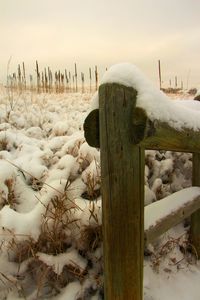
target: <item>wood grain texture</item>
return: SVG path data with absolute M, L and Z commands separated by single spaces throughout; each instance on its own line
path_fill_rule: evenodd
M 84 135 L 87 142 L 90 146 L 98 148 L 100 147 L 99 128 L 99 109 L 94 109 L 96 110 L 93 110 L 89 113 L 84 122 L 83 129 L 84 127 Z
M 134 145 L 132 141 L 132 125 L 133 115 L 136 103 L 136 91 L 132 88 L 128 88 L 118 84 L 106 84 L 99 87 L 100 138 L 101 152 L 102 203 L 103 209 L 103 236 L 104 258 L 104 288 L 106 300 L 142 300 L 143 296 L 143 255 L 144 233 L 144 151 L 139 147 Z
M 148 119 L 146 128 L 145 137 L 142 141 L 141 144 L 145 149 L 160 150 L 160 149 L 169 151 L 186 152 L 200 152 L 200 131 L 194 131 L 187 128 L 183 128 L 179 130 L 173 128 L 166 123 L 157 121 L 152 122 Z

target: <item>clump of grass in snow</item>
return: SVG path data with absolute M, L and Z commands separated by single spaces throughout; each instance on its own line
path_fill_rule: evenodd
M 51 202 L 47 205 L 45 213 L 43 217 L 43 222 L 41 228 L 41 234 L 39 238 L 38 245 L 39 243 L 39 249 L 47 253 L 55 255 L 64 252 L 67 248 L 71 246 L 71 242 L 69 226 L 72 222 L 76 224 L 76 219 L 71 218 L 74 209 L 78 209 L 72 202 L 68 203 L 66 196 L 66 194 L 59 196 L 57 196 L 51 200 Z
M 181 269 L 181 265 L 183 262 L 187 264 L 196 264 L 198 257 L 195 247 L 189 242 L 188 238 L 187 233 L 185 233 L 176 238 L 170 237 L 163 243 L 157 247 L 155 247 L 153 251 L 150 254 L 150 259 L 152 266 L 153 269 L 158 273 L 161 271 L 166 271 L 164 272 L 172 273 L 174 269 L 176 270 Z M 164 260 L 168 260 L 168 267 L 163 267 Z
M 88 224 L 80 228 L 79 219 L 74 218 L 74 212 L 80 208 L 67 198 L 67 189 L 71 186 L 67 183 L 65 192 L 54 197 L 51 200 L 45 208 L 45 212 L 43 215 L 41 226 L 41 232 L 37 241 L 27 236 L 27 238 L 21 242 L 17 241 L 14 233 L 10 232 L 12 239 L 8 242 L 6 246 L 8 250 L 9 260 L 19 265 L 19 273 L 16 281 L 20 287 L 19 291 L 26 291 L 27 287 L 27 282 L 26 278 L 28 278 L 32 285 L 37 291 L 36 299 L 42 299 L 43 295 L 48 295 L 52 296 L 58 294 L 61 289 L 74 280 L 78 280 L 83 283 L 91 277 L 91 285 L 94 285 L 92 293 L 95 293 L 102 285 L 102 270 L 103 266 L 102 259 L 101 245 L 102 241 L 101 227 L 98 223 L 98 218 L 95 212 L 95 202 L 91 203 L 91 207 L 89 210 L 90 215 L 89 219 L 93 219 L 93 225 Z M 76 249 L 83 260 L 88 261 L 84 270 L 74 262 L 64 264 L 62 271 L 58 275 L 52 266 L 47 264 L 40 258 L 39 253 L 43 253 L 46 255 L 52 255 L 56 257 L 63 254 L 68 253 L 72 249 Z M 76 227 L 80 234 L 74 236 L 72 233 L 72 225 Z M 91 293 L 91 286 L 86 285 L 83 294 Z M 27 267 L 21 274 L 20 267 L 27 262 Z M 94 260 L 93 253 L 99 252 Z M 92 270 L 95 264 L 96 274 Z
M 0 140 L 0 151 L 2 151 L 7 150 L 8 142 L 7 137 L 6 139 L 6 134 L 5 137 L 1 139 Z

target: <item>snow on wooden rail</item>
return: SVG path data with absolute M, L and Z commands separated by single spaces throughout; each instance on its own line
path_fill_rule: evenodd
M 115 299 L 120 300 L 130 299 L 139 300 L 143 299 L 143 268 L 144 236 L 147 243 L 150 242 L 172 226 L 176 224 L 192 213 L 191 235 L 200 256 L 200 188 L 196 187 L 186 191 L 177 193 L 160 202 L 151 205 L 145 209 L 146 220 L 144 229 L 144 149 L 162 149 L 176 151 L 193 152 L 195 163 L 193 169 L 193 184 L 200 186 L 200 112 L 172 101 L 160 91 L 153 88 L 148 79 L 134 66 L 127 64 L 121 64 L 113 67 L 105 73 L 98 93 L 94 98 L 92 110 L 87 117 L 84 124 L 85 138 L 92 147 L 101 147 L 101 178 L 103 225 L 104 267 L 104 293 L 107 300 Z M 158 205 L 162 212 L 155 220 L 152 216 Z M 166 205 L 171 205 L 173 201 L 173 211 L 166 209 Z
M 146 245 L 154 241 L 162 234 L 188 217 L 198 209 L 200 209 L 200 187 L 189 187 L 168 196 L 161 200 L 155 202 L 145 207 L 144 232 Z

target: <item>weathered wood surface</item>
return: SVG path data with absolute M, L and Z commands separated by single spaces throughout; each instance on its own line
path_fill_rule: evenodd
M 188 198 L 188 202 L 184 205 L 175 210 L 171 213 L 158 220 L 155 225 L 148 227 L 150 228 L 145 229 L 144 235 L 145 241 L 145 245 L 147 245 L 150 243 L 154 242 L 159 236 L 163 234 L 168 230 L 181 222 L 186 218 L 191 216 L 191 214 L 200 209 L 200 195 L 199 195 L 191 201 Z M 145 207 L 145 216 L 148 216 L 148 212 L 151 205 L 150 203 L 150 205 Z M 162 202 L 162 200 L 159 201 Z
M 198 210 L 192 214 L 191 219 L 191 225 L 190 234 L 191 242 L 194 246 L 198 255 L 199 260 L 200 258 L 200 209 Z M 198 186 L 200 186 L 200 154 L 196 153 L 194 153 L 193 156 L 193 175 L 192 181 L 193 185 Z
M 99 87 L 100 117 L 100 134 L 101 156 L 102 197 L 103 215 L 103 236 L 104 258 L 104 291 L 106 300 L 143 300 L 143 254 L 144 232 L 144 152 L 140 147 L 133 145 L 132 138 L 132 122 L 133 114 L 136 102 L 136 93 L 134 89 L 125 87 L 118 84 L 106 84 Z
M 170 151 L 185 152 L 200 152 L 200 131 L 194 131 L 190 129 L 186 128 L 182 128 L 182 130 L 178 130 L 171 127 L 166 123 L 157 121 L 152 122 L 148 120 L 146 129 L 145 138 L 140 144 L 146 149 L 159 150 L 161 149 Z
M 100 146 L 99 126 L 99 109 L 95 109 L 90 112 L 86 118 L 83 125 L 85 138 L 88 144 L 93 147 L 99 148 Z
M 137 107 L 133 113 L 132 122 L 132 135 L 133 143 L 138 144 L 142 147 L 146 149 L 159 150 L 164 150 L 182 152 L 195 152 L 200 153 L 200 131 L 193 131 L 189 129 L 185 128 L 178 130 L 171 127 L 166 123 L 155 120 L 156 121 L 152 122 L 148 119 L 144 110 Z M 84 127 L 86 140 L 91 146 L 99 148 L 100 147 L 99 134 L 99 113 L 98 108 L 89 114 L 85 121 Z

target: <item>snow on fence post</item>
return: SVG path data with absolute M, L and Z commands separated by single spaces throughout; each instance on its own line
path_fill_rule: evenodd
M 199 209 L 191 215 L 191 232 L 190 232 L 192 244 L 193 244 L 196 250 L 198 257 L 199 260 L 200 258 L 200 209 Z M 194 186 L 200 186 L 200 154 L 198 153 L 193 153 L 193 175 L 192 182 Z
M 144 150 L 133 143 L 133 116 L 136 103 L 136 91 L 132 88 L 113 83 L 101 85 L 99 89 L 99 113 L 100 135 L 101 161 L 101 175 L 102 181 L 101 188 L 102 192 L 103 220 L 103 237 L 104 259 L 104 285 L 105 299 L 110 300 L 125 300 L 129 299 L 140 300 L 143 298 L 143 255 L 144 233 Z

